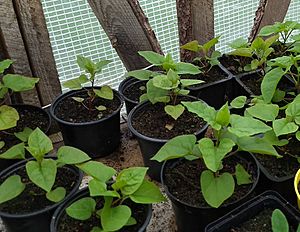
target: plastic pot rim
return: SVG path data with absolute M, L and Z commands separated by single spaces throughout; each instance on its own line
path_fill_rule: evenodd
M 208 206 L 201 207 L 197 207 L 194 205 L 192 205 L 181 200 L 174 196 L 169 190 L 164 180 L 164 175 L 163 175 L 165 167 L 168 161 L 169 162 L 174 162 L 177 160 L 184 159 L 182 158 L 178 158 L 164 161 L 162 166 L 160 176 L 162 185 L 168 197 L 170 198 L 171 202 L 178 202 L 183 205 L 191 208 L 196 209 L 210 210 L 215 209 L 215 210 L 225 208 L 237 203 L 238 202 L 244 199 L 252 193 L 257 185 L 260 177 L 260 170 L 257 161 L 253 155 L 253 154 L 249 152 L 242 151 L 240 152 L 248 153 L 253 160 L 256 165 L 257 176 L 256 180 L 252 185 L 251 189 L 241 198 L 237 200 L 232 202 L 225 205 L 222 204 L 220 207 L 216 208 Z
M 298 207 L 300 211 L 300 195 L 298 187 L 300 180 L 300 169 L 299 169 L 296 174 L 294 180 L 294 189 L 297 196 Z
M 50 114 L 54 119 L 60 123 L 67 125 L 76 126 L 84 126 L 98 124 L 98 123 L 106 120 L 114 116 L 119 113 L 122 107 L 123 107 L 124 101 L 121 95 L 117 91 L 113 89 L 113 91 L 116 97 L 120 100 L 120 104 L 118 108 L 111 114 L 107 117 L 97 120 L 88 122 L 74 123 L 62 120 L 55 115 L 55 110 L 59 102 L 69 96 L 75 93 L 77 93 L 85 91 L 86 90 L 81 89 L 79 90 L 72 90 L 62 94 L 55 98 L 55 99 L 51 105 L 49 110 Z M 98 86 L 97 86 L 93 88 L 102 88 Z M 87 89 L 90 89 L 92 87 L 87 87 Z
M 124 94 L 123 92 L 128 88 L 137 83 L 144 82 L 148 82 L 144 80 L 139 80 L 137 79 L 133 82 L 128 84 L 127 86 L 123 87 L 122 88 L 122 92 L 120 87 L 119 89 L 120 94 L 121 93 L 123 94 L 121 94 L 124 99 L 125 100 L 129 102 L 134 104 L 138 104 L 140 103 L 139 101 L 135 101 L 129 98 L 125 95 Z

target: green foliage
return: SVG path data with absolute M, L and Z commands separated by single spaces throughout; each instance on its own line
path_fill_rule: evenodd
M 287 220 L 285 216 L 280 209 L 275 209 L 272 214 L 271 221 L 272 227 L 272 231 L 275 232 L 289 232 L 289 225 Z
M 239 109 L 244 107 L 246 103 L 247 97 L 245 96 L 239 96 L 237 97 L 231 101 L 230 106 L 233 108 Z
M 81 70 L 85 72 L 78 77 L 67 81 L 63 83 L 64 87 L 74 90 L 78 90 L 82 89 L 85 84 L 89 82 L 91 86 L 91 90 L 87 90 L 88 96 L 86 99 L 78 97 L 73 97 L 74 100 L 84 105 L 90 111 L 96 109 L 102 111 L 103 108 L 94 105 L 94 101 L 96 97 L 98 97 L 109 100 L 113 100 L 114 95 L 111 87 L 104 85 L 100 89 L 94 88 L 95 81 L 97 73 L 101 73 L 102 69 L 112 61 L 104 60 L 94 62 L 88 58 L 80 55 L 77 55 L 77 63 Z M 87 100 L 88 104 L 85 104 Z
M 122 170 L 114 179 L 114 183 L 107 186 L 106 182 L 110 179 L 112 179 L 116 172 L 113 168 L 107 166 L 99 162 L 91 161 L 77 166 L 93 178 L 89 183 L 89 188 L 90 196 L 79 200 L 70 205 L 66 210 L 67 214 L 71 217 L 80 220 L 88 220 L 93 214 L 98 216 L 100 218 L 101 224 L 93 229 L 92 231 L 117 231 L 125 226 L 134 225 L 137 221 L 131 217 L 132 213 L 130 208 L 122 203 L 127 199 L 131 199 L 133 202 L 141 204 L 149 204 L 164 201 L 165 199 L 155 184 L 145 179 L 147 168 L 143 167 L 133 167 Z M 96 202 L 92 197 L 94 196 L 103 197 L 104 205 L 101 209 L 97 209 Z
M 19 115 L 18 113 L 13 107 L 5 105 L 1 105 L 3 106 L 0 106 L 0 131 L 3 130 L 5 130 L 16 126 L 19 119 Z
M 20 176 L 16 175 L 13 175 L 9 177 L 0 185 L 0 204 L 2 204 L 2 203 L 10 200 L 16 197 L 20 194 L 22 193 L 25 188 L 25 184 L 23 183 L 22 182 Z
M 245 169 L 241 164 L 237 164 L 235 168 L 235 175 L 237 182 L 238 186 L 239 185 L 249 184 L 252 183 L 251 176 Z

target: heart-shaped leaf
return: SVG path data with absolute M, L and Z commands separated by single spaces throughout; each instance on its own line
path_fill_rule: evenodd
M 158 187 L 153 183 L 147 180 L 144 180 L 142 184 L 134 193 L 130 195 L 130 198 L 133 202 L 141 204 L 145 204 L 158 203 L 166 200 L 166 199 L 161 193 Z
M 0 158 L 3 159 L 25 159 L 25 147 L 24 143 L 20 143 L 20 144 L 15 145 L 11 147 L 6 151 L 0 155 Z
M 131 210 L 128 206 L 124 205 L 119 205 L 119 206 L 112 208 L 104 208 L 101 212 L 101 222 L 102 226 L 105 231 L 117 231 L 127 224 L 128 221 L 131 216 Z
M 102 86 L 101 89 L 93 89 L 94 92 L 98 97 L 110 100 L 112 100 L 114 96 L 113 91 L 109 86 Z
M 5 130 L 16 126 L 19 119 L 19 115 L 18 113 L 13 107 L 5 105 L 1 105 L 3 106 L 0 106 L 0 131 L 3 130 Z
M 183 113 L 185 109 L 181 104 L 179 104 L 174 106 L 172 105 L 168 105 L 164 107 L 165 112 L 169 115 L 174 119 L 177 120 Z
M 47 199 L 53 202 L 58 202 L 62 201 L 65 197 L 66 193 L 66 189 L 62 187 L 57 187 L 57 188 L 47 193 L 46 196 Z
M 285 118 L 281 118 L 283 119 L 278 119 L 274 121 L 273 122 L 273 128 L 276 135 L 276 136 L 280 136 L 281 135 L 293 133 L 297 131 L 299 127 L 299 126 L 294 123 L 295 122 L 290 122 Z
M 0 204 L 1 204 L 14 198 L 21 194 L 25 188 L 25 184 L 21 182 L 21 177 L 17 175 L 15 175 L 8 177 L 0 186 Z
M 58 149 L 57 154 L 57 158 L 58 156 L 57 162 L 65 164 L 77 164 L 82 163 L 91 159 L 86 153 L 74 147 L 66 146 L 62 146 Z
M 25 91 L 33 89 L 35 85 L 39 80 L 39 78 L 35 78 L 27 77 L 15 74 L 8 74 L 4 76 L 3 79 L 4 86 L 8 88 L 13 90 L 14 92 L 18 92 Z
M 85 197 L 71 204 L 66 210 L 66 212 L 69 216 L 78 220 L 85 220 L 89 219 L 95 210 L 96 208 L 96 202 L 93 198 L 89 197 Z

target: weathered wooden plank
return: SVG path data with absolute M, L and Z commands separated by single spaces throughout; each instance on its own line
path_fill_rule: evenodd
M 180 44 L 181 45 L 193 40 L 198 40 L 201 45 L 214 37 L 214 15 L 213 0 L 177 0 L 178 29 L 179 30 Z M 185 61 L 190 61 L 196 54 L 184 51 L 181 51 L 181 59 Z
M 41 78 L 37 86 L 37 87 L 42 105 L 47 105 L 51 103 L 55 97 L 61 93 L 61 86 L 59 81 L 51 46 L 48 32 L 41 3 L 40 0 L 14 0 L 15 10 L 17 14 L 19 23 L 26 48 L 30 62 L 31 68 L 33 75 Z
M 17 17 L 15 13 L 13 4 L 12 0 L 0 0 L 0 39 L 1 45 L 4 51 L 5 58 L 11 58 L 14 62 L 11 69 L 12 72 L 28 76 L 32 76 L 32 71 L 31 73 L 30 64 L 27 55 L 25 45 L 24 45 L 20 29 L 18 24 Z M 36 105 L 40 105 L 40 103 L 37 92 L 35 89 L 21 94 L 23 102 L 29 104 Z
M 285 17 L 290 4 L 291 0 L 260 0 L 258 8 L 256 12 L 256 15 L 254 19 L 254 24 L 250 33 L 249 40 L 250 42 L 254 40 L 257 35 L 262 27 L 268 25 L 274 24 L 276 22 L 281 22 L 283 21 Z
M 109 38 L 113 46 L 116 50 L 123 63 L 128 70 L 132 70 L 146 67 L 148 64 L 143 58 L 139 56 L 137 52 L 143 50 L 152 50 L 161 53 L 161 49 L 147 19 L 139 5 L 137 0 L 113 0 L 115 1 L 107 0 L 88 0 L 89 4 Z

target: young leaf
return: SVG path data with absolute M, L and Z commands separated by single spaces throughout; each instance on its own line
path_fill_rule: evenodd
M 199 145 L 198 146 L 204 160 L 205 164 L 207 168 L 214 172 L 218 171 L 220 168 L 222 163 L 222 159 L 230 152 L 235 144 L 231 139 L 225 138 L 221 139 L 219 146 L 215 146 L 213 141 L 208 138 L 204 138 L 199 141 Z
M 72 90 L 78 90 L 82 89 L 82 85 L 81 81 L 77 78 L 69 80 L 68 80 L 62 84 L 64 86 L 62 87 L 68 88 Z
M 33 131 L 31 128 L 25 127 L 23 131 L 19 132 L 15 132 L 14 134 L 17 138 L 23 142 L 27 142 L 30 135 Z
M 66 193 L 66 189 L 62 187 L 57 187 L 57 188 L 51 191 L 46 193 L 46 198 L 51 201 L 57 203 L 55 202 L 59 202 L 62 201 L 65 197 Z
M 283 119 L 278 119 L 274 121 L 273 122 L 273 128 L 276 135 L 276 136 L 280 136 L 281 135 L 293 133 L 297 131 L 299 127 L 299 126 L 294 123 L 295 122 L 290 122 L 285 118 L 281 118 Z
M 261 90 L 263 98 L 266 103 L 270 103 L 272 99 L 278 84 L 280 80 L 285 73 L 280 67 L 276 67 L 278 68 L 275 68 L 270 71 L 265 75 L 261 84 Z
M 204 83 L 205 82 L 201 80 L 187 79 L 184 79 L 180 80 L 180 82 L 183 87 L 187 87 L 193 85 Z
M 159 54 L 152 51 L 139 51 L 138 54 L 145 58 L 148 62 L 154 65 L 159 66 L 163 64 L 165 60 L 165 57 Z
M 62 146 L 58 149 L 57 154 L 57 161 L 58 163 L 69 164 L 77 164 L 82 163 L 91 159 L 86 153 L 74 147 L 68 146 Z
M 184 49 L 195 52 L 199 52 L 200 50 L 200 46 L 198 41 L 196 40 L 189 42 L 185 44 L 180 47 L 182 49 Z
M 111 208 L 110 207 L 104 208 L 101 210 L 101 215 L 100 213 L 101 218 L 101 222 L 102 226 L 105 231 L 117 231 L 127 224 L 128 221 L 131 216 L 131 210 L 128 206 L 124 205 L 121 205 Z
M 230 113 L 228 105 L 228 103 L 227 103 L 221 107 L 217 112 L 216 117 L 216 122 L 221 125 L 224 126 L 228 126 L 230 119 Z
M 95 73 L 95 65 L 89 58 L 79 55 L 77 57 L 77 63 L 79 67 L 83 70 L 84 70 L 88 73 L 93 74 Z
M 199 67 L 194 65 L 190 63 L 179 62 L 175 64 L 175 72 L 178 74 L 190 74 L 194 75 L 202 73 L 202 72 Z
M 14 198 L 21 194 L 24 190 L 25 188 L 25 184 L 21 182 L 21 177 L 18 175 L 13 175 L 9 177 L 0 185 L 0 204 L 1 204 Z
M 134 193 L 141 185 L 142 184 L 146 174 L 148 168 L 142 167 L 129 167 L 131 168 L 123 169 L 117 176 L 116 181 L 112 186 L 114 190 L 119 190 L 121 191 L 123 195 L 130 195 Z
M 275 232 L 289 232 L 289 225 L 287 220 L 284 214 L 279 209 L 275 209 L 272 214 L 271 221 L 272 227 L 272 231 Z
M 268 36 L 276 33 L 280 33 L 278 32 L 280 31 L 278 25 L 266 25 L 268 26 L 264 26 L 263 29 L 262 27 L 258 35 L 259 36 Z
M 14 91 L 14 92 L 18 92 L 25 91 L 33 89 L 35 85 L 39 80 L 39 78 L 35 78 L 27 77 L 15 74 L 8 74 L 4 76 L 2 80 L 3 80 L 4 86 Z
M 73 97 L 71 98 L 77 102 L 81 103 L 86 99 L 79 97 Z
M 55 181 L 57 170 L 56 162 L 54 160 L 50 159 L 43 159 L 40 164 L 36 161 L 28 161 L 26 164 L 26 171 L 29 178 L 32 182 L 47 192 L 50 192 L 52 188 Z
M 240 109 L 244 107 L 246 103 L 247 97 L 245 96 L 239 96 L 237 97 L 231 101 L 230 106 L 233 108 Z
M 89 219 L 92 215 L 96 208 L 96 203 L 94 199 L 90 197 L 85 197 L 73 203 L 67 208 L 66 209 L 66 213 L 71 217 L 78 220 L 85 220 Z
M 19 119 L 19 115 L 18 113 L 13 107 L 5 105 L 1 105 L 3 106 L 0 106 L 0 131 L 3 130 L 5 130 L 16 126 Z
M 137 221 L 132 217 L 130 217 L 126 224 L 126 226 L 131 226 L 137 224 Z
M 103 68 L 107 65 L 113 61 L 107 60 L 102 60 L 98 62 L 95 64 L 95 71 L 96 73 L 101 72 Z
M 0 141 L 0 149 L 1 149 L 5 146 L 5 142 L 4 141 Z
M 300 131 L 297 131 L 296 133 L 296 137 L 299 142 L 300 140 Z
M 298 124 L 299 126 L 300 124 L 300 103 L 296 101 L 298 99 L 295 99 L 292 103 L 288 104 L 288 106 L 286 110 L 285 111 L 286 115 L 292 118 L 294 122 Z
M 136 79 L 143 80 L 149 80 L 150 78 L 150 77 L 154 76 L 155 73 L 151 71 L 147 70 L 133 70 L 135 71 L 131 71 L 126 74 L 126 76 L 131 77 L 138 78 Z
M 180 135 L 169 140 L 166 144 L 161 147 L 159 151 L 155 154 L 155 156 L 151 158 L 151 160 L 155 160 L 159 162 L 161 162 L 165 160 L 173 159 L 183 157 L 193 153 L 193 150 L 196 142 L 196 138 L 195 135 Z
M 166 90 L 170 90 L 174 88 L 178 87 L 179 83 L 180 83 L 179 80 L 178 76 L 174 71 L 170 70 L 169 70 L 168 74 L 169 76 L 173 74 L 177 76 L 177 80 L 174 84 L 171 79 L 172 78 L 168 78 L 168 76 L 164 75 L 159 75 L 155 76 L 152 80 L 153 81 L 153 85 L 157 88 L 163 89 Z
M 94 161 L 87 161 L 89 162 L 84 162 L 86 163 L 76 165 L 76 166 L 88 175 L 100 181 L 105 183 L 106 182 L 110 179 L 112 178 L 112 176 L 116 174 L 116 170 L 101 163 L 102 162 Z
M 0 74 L 1 74 L 7 69 L 8 69 L 13 62 L 12 60 L 8 59 L 4 60 L 3 59 L 0 63 Z
M 174 106 L 172 105 L 166 105 L 164 108 L 165 112 L 169 115 L 174 119 L 177 120 L 183 113 L 185 108 L 180 104 Z
M 202 48 L 206 56 L 207 54 L 212 47 L 219 42 L 219 40 L 220 36 L 219 36 L 217 37 L 216 37 L 210 40 L 204 44 L 203 44 Z
M 170 97 L 168 95 L 168 90 L 163 89 L 155 87 L 153 83 L 153 79 L 152 79 L 148 81 L 146 85 L 147 87 L 147 97 L 152 104 L 154 104 L 158 102 L 162 102 L 166 103 L 170 101 Z
M 242 38 L 237 38 L 239 39 L 236 39 L 229 44 L 228 45 L 232 48 L 234 49 L 245 48 L 248 46 L 248 41 L 246 39 Z
M 238 185 L 243 185 L 252 183 L 251 176 L 245 169 L 241 164 L 237 164 L 235 168 L 235 175 L 237 182 Z
M 209 170 L 206 170 L 201 173 L 200 184 L 201 182 L 201 189 L 203 196 L 205 200 L 211 207 L 218 208 L 224 201 L 230 197 L 231 197 L 234 192 L 234 189 L 235 185 L 234 180 L 231 174 L 227 173 L 224 173 L 217 177 L 214 176 L 214 173 Z
M 107 108 L 105 106 L 102 105 L 94 107 L 99 111 L 105 111 Z
M 24 143 L 20 143 L 11 147 L 6 151 L 0 155 L 0 158 L 3 159 L 25 159 L 25 147 Z
M 279 106 L 277 105 L 271 104 L 259 103 L 255 105 L 246 109 L 247 113 L 248 113 L 253 117 L 260 119 L 267 122 L 270 121 L 274 121 L 278 114 L 279 110 Z
M 142 184 L 134 193 L 129 196 L 132 201 L 136 203 L 142 204 L 146 204 L 157 203 L 167 200 L 166 199 L 161 193 L 158 187 L 153 183 L 147 180 L 144 180 Z
M 113 91 L 109 86 L 102 86 L 100 90 L 98 89 L 93 89 L 96 95 L 100 97 L 100 98 L 109 99 L 107 100 L 112 100 L 114 96 Z
M 238 49 L 237 49 L 229 53 L 229 55 L 232 55 L 246 57 L 252 57 L 252 49 L 248 48 L 240 48 Z
M 91 181 L 90 179 L 88 186 L 90 194 L 90 196 L 102 196 L 115 197 L 120 198 L 120 196 L 118 192 L 116 191 L 111 191 L 107 190 L 107 186 L 105 182 L 102 182 L 96 179 L 92 179 Z

